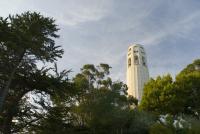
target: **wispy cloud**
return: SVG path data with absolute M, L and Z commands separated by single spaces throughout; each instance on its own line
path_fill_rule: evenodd
M 74 26 L 85 22 L 92 21 L 97 21 L 101 19 L 106 16 L 109 12 L 110 8 L 111 8 L 110 1 L 103 0 L 101 1 L 85 0 L 83 1 L 79 0 L 75 2 L 66 2 L 66 5 L 62 5 L 65 7 L 63 11 L 56 14 L 58 14 L 57 19 L 59 24 L 60 23 L 67 26 Z
M 15 0 L 8 0 L 6 1 L 0 1 L 0 16 L 7 16 L 9 13 L 14 14 L 29 10 L 40 12 L 45 15 L 50 16 L 56 19 L 61 28 L 60 33 L 61 37 L 57 43 L 58 45 L 62 45 L 65 50 L 65 53 L 63 57 L 59 62 L 60 69 L 71 68 L 77 73 L 82 65 L 88 63 L 97 64 L 101 62 L 109 63 L 113 67 L 112 72 L 112 77 L 115 79 L 120 79 L 125 80 L 126 70 L 126 55 L 127 49 L 130 43 L 140 43 L 146 47 L 150 72 L 151 76 L 153 76 L 167 72 L 171 73 L 175 73 L 179 70 L 181 66 L 184 66 L 199 55 L 200 51 L 199 39 L 200 31 L 199 25 L 200 23 L 200 2 L 198 1 L 176 0 L 178 1 L 170 0 L 166 1 L 150 0 L 148 2 L 145 0 L 86 0 L 20 0 L 20 2 Z
M 194 22 L 197 20 L 200 22 L 199 20 L 200 18 L 200 11 L 195 11 L 197 12 L 192 13 L 177 20 L 174 20 L 174 23 L 167 24 L 167 22 L 166 21 L 166 26 L 161 28 L 161 30 L 150 33 L 149 34 L 147 37 L 143 37 L 141 44 L 150 45 L 155 45 L 159 44 L 162 40 L 164 40 L 168 38 L 168 36 L 180 36 L 184 37 L 186 35 L 191 32 L 192 29 L 197 26 Z

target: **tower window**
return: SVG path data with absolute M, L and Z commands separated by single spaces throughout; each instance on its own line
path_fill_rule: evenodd
M 142 63 L 145 67 L 146 65 L 146 63 L 145 58 L 146 57 L 142 56 Z
M 132 66 L 131 65 L 131 58 L 129 58 L 128 61 L 128 67 Z
M 135 55 L 134 58 L 134 64 L 137 65 L 139 64 L 139 59 L 137 55 Z

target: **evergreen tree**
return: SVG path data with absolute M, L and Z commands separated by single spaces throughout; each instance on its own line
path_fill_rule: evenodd
M 56 33 L 58 29 L 54 19 L 47 17 L 45 17 L 38 13 L 26 12 L 20 15 L 9 16 L 6 18 L 0 18 L 0 117 L 1 115 L 0 126 L 2 133 L 11 133 L 11 129 L 13 117 L 19 115 L 20 111 L 20 104 L 24 98 L 23 97 L 28 93 L 32 91 L 41 93 L 43 92 L 52 94 L 57 87 L 63 83 L 60 81 L 59 77 L 53 77 L 47 73 L 51 68 L 41 69 L 37 68 L 37 63 L 40 62 L 46 63 L 50 62 L 54 62 L 63 55 L 63 49 L 60 48 L 60 46 L 56 46 L 54 39 L 59 37 Z

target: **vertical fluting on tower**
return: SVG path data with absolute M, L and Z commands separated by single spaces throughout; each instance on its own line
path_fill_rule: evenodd
M 128 49 L 127 58 L 127 77 L 128 95 L 129 95 L 133 96 L 139 100 L 139 102 L 141 101 L 143 92 L 144 84 L 148 82 L 149 78 L 149 74 L 148 70 L 147 61 L 146 53 L 143 46 L 138 44 L 133 44 L 135 45 L 131 45 Z

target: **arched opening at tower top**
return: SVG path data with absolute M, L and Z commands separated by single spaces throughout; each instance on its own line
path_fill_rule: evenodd
M 128 61 L 128 67 L 132 66 L 131 65 L 131 58 L 129 58 Z
M 135 65 L 139 65 L 139 58 L 136 54 L 134 57 L 134 63 Z

